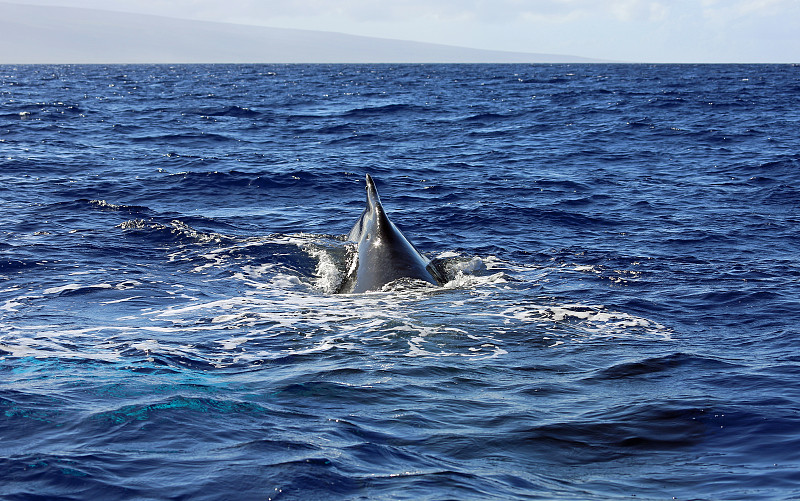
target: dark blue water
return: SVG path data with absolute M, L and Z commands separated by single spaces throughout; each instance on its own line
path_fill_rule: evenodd
M 0 66 L 0 498 L 17 499 L 787 499 L 800 497 L 800 100 L 800 66 L 491 65 L 253 66 L 187 66 Z M 332 295 L 348 266 L 346 234 L 364 207 L 364 173 L 372 173 L 390 217 L 421 250 L 447 264 L 448 282 L 443 288 L 392 284 L 379 293 Z

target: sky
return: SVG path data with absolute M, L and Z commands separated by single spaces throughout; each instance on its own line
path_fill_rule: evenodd
M 238 23 L 274 27 L 329 31 L 366 36 L 437 43 L 483 49 L 570 55 L 625 62 L 800 62 L 800 0 L 8 0 L 18 4 L 80 7 L 157 15 L 187 19 Z

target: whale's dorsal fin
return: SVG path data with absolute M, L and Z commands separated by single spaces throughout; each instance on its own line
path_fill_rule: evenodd
M 367 205 L 368 207 L 373 206 L 378 206 L 382 207 L 378 193 L 374 182 L 372 178 L 368 173 L 365 177 L 366 179 Z
M 380 289 L 383 285 L 400 278 L 415 278 L 437 285 L 442 283 L 441 275 L 430 267 L 430 261 L 419 253 L 414 246 L 388 218 L 383 207 L 373 179 L 366 173 L 366 206 L 361 216 L 349 233 L 347 238 L 358 244 L 355 260 L 341 286 L 339 292 L 362 292 Z

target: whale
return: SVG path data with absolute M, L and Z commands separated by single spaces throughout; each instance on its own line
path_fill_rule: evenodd
M 366 206 L 363 212 L 346 237 L 348 241 L 356 243 L 354 255 L 344 279 L 337 293 L 360 293 L 381 290 L 383 286 L 399 279 L 415 279 L 439 286 L 445 282 L 442 273 L 436 267 L 433 262 L 421 254 L 417 249 L 405 236 L 396 225 L 389 220 L 384 209 L 372 177 L 366 173 Z

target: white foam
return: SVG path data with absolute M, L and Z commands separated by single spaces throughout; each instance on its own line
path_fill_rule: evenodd
M 0 305 L 0 311 L 14 312 L 18 310 L 16 309 L 24 305 L 20 302 L 20 298 L 13 298 L 15 299 L 6 300 L 2 307 Z
M 50 288 L 44 290 L 43 293 L 46 294 L 58 294 L 62 292 L 67 291 L 76 290 L 82 287 L 81 285 L 76 283 L 71 283 L 73 284 L 68 284 L 63 286 Z
M 317 278 L 314 285 L 324 292 L 330 294 L 334 293 L 344 278 L 342 272 L 330 252 L 322 248 L 318 248 L 305 245 L 304 249 L 311 257 L 317 259 L 317 264 L 315 273 Z
M 131 296 L 124 298 L 120 299 L 101 302 L 99 303 L 104 305 L 121 303 L 133 300 L 142 298 L 144 296 Z
M 658 339 L 668 341 L 672 339 L 672 334 L 671 330 L 653 321 L 626 313 L 608 310 L 602 305 L 565 304 L 561 305 L 539 305 L 532 304 L 523 306 L 519 305 L 507 309 L 499 314 L 509 320 L 546 326 L 551 323 L 573 322 L 571 330 L 566 332 L 573 334 L 574 340 L 588 339 L 629 337 Z
M 247 342 L 253 338 L 247 337 L 236 337 L 217 341 L 221 346 L 222 350 L 232 350 Z
M 116 210 L 120 209 L 120 205 L 111 204 L 104 200 L 90 200 L 89 204 L 95 205 L 102 208 L 107 208 Z
M 463 257 L 454 253 L 441 254 L 449 279 L 443 287 L 413 286 L 401 281 L 375 293 L 338 295 L 331 294 L 340 281 L 347 257 L 341 242 L 301 234 L 244 240 L 223 248 L 183 250 L 171 254 L 171 259 L 200 257 L 205 261 L 191 270 L 200 273 L 220 266 L 231 273 L 192 277 L 179 283 L 148 282 L 170 296 L 163 302 L 150 301 L 136 313 L 117 317 L 117 304 L 148 298 L 140 294 L 94 303 L 91 311 L 106 325 L 77 330 L 66 329 L 60 324 L 20 327 L 0 325 L 0 347 L 11 356 L 61 357 L 119 360 L 121 356 L 151 359 L 158 354 L 202 360 L 219 367 L 237 363 L 257 363 L 290 355 L 345 350 L 360 356 L 366 351 L 377 356 L 498 358 L 510 353 L 506 337 L 522 331 L 539 332 L 551 348 L 588 340 L 629 338 L 670 339 L 670 331 L 653 321 L 604 307 L 536 297 L 533 288 L 547 281 L 548 269 L 514 266 L 493 257 Z M 294 245 L 317 263 L 315 275 L 304 280 L 275 264 L 251 264 L 238 258 L 247 246 L 261 246 L 266 243 Z M 47 289 L 33 301 L 66 301 L 57 294 L 85 288 L 136 290 L 142 283 L 128 279 L 113 285 L 68 283 Z M 29 302 L 23 296 L 7 300 L 1 311 L 19 311 Z M 203 284 L 214 281 L 212 296 L 202 293 Z M 197 340 L 197 346 L 186 345 L 187 340 Z M 218 292 L 230 291 L 228 298 Z

